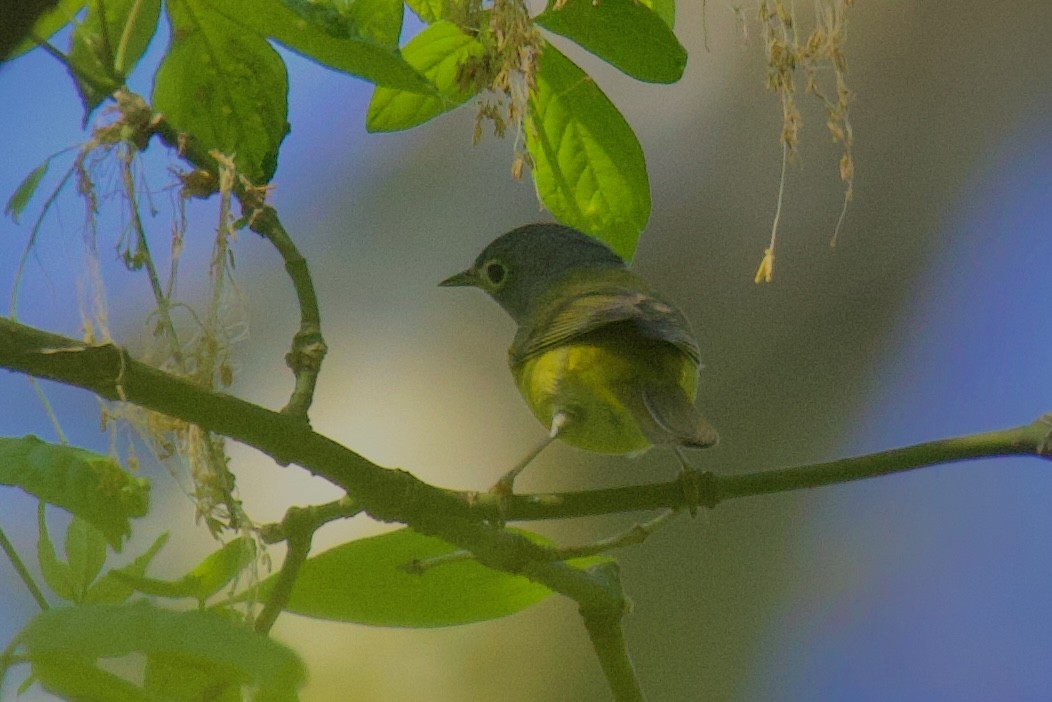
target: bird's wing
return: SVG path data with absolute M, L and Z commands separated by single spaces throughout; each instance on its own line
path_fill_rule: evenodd
M 606 281 L 590 281 L 587 291 L 575 290 L 570 294 L 559 294 L 556 290 L 527 315 L 527 321 L 520 326 L 509 352 L 509 361 L 515 366 L 528 358 L 556 346 L 562 345 L 608 325 L 626 322 L 643 338 L 674 344 L 698 366 L 700 362 L 700 352 L 686 319 L 673 305 L 652 293 L 627 284 L 620 277 Z

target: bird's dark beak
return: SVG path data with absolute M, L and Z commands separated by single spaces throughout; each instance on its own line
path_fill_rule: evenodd
M 478 286 L 479 280 L 477 272 L 473 267 L 454 275 L 440 282 L 438 286 L 445 287 L 453 287 Z

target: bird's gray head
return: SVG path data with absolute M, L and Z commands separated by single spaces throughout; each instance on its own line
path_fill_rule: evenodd
M 531 302 L 553 282 L 569 272 L 591 267 L 602 268 L 625 268 L 625 262 L 603 243 L 575 229 L 557 224 L 530 224 L 513 230 L 497 238 L 482 251 L 470 268 L 443 281 L 441 286 L 471 286 L 478 287 L 490 294 L 517 322 L 521 322 Z

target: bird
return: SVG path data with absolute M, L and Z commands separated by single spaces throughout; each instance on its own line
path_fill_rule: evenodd
M 640 276 L 629 270 L 624 260 L 604 243 L 569 226 L 552 223 L 523 225 L 498 237 L 483 249 L 469 268 L 440 282 L 443 287 L 477 287 L 490 295 L 518 325 L 508 353 L 509 368 L 523 399 L 547 431 L 547 437 L 501 478 L 493 490 L 510 494 L 516 477 L 541 451 L 557 439 L 584 450 L 604 454 L 637 455 L 654 446 L 673 448 L 685 471 L 690 467 L 681 449 L 713 447 L 720 440 L 716 429 L 695 407 L 700 361 L 699 345 L 684 313 Z

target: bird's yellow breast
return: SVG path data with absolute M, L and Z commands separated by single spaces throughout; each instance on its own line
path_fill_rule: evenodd
M 669 344 L 634 345 L 616 337 L 599 334 L 554 347 L 528 358 L 512 368 L 520 392 L 544 427 L 551 427 L 553 418 L 559 412 L 567 413 L 569 420 L 558 437 L 574 446 L 599 453 L 625 454 L 643 451 L 652 445 L 643 431 L 636 414 L 645 411 L 639 389 L 650 383 L 677 383 L 692 402 L 696 392 L 696 368 L 690 359 Z

